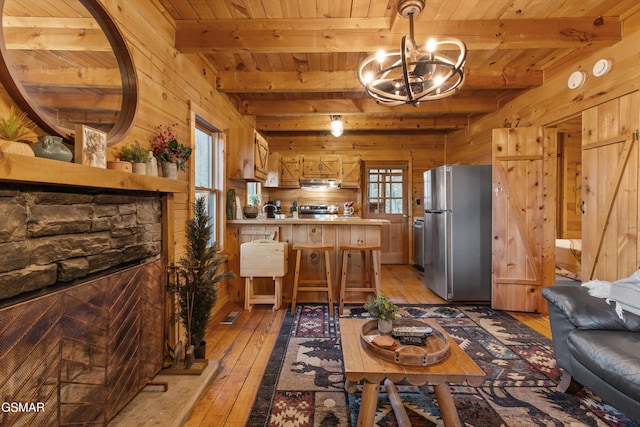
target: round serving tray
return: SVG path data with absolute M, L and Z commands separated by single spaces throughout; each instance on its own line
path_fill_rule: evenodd
M 373 343 L 373 339 L 380 334 L 377 328 L 377 320 L 370 320 L 363 325 L 360 337 L 361 342 L 366 351 L 385 360 L 403 365 L 420 366 L 425 366 L 436 363 L 444 359 L 449 353 L 449 342 L 447 337 L 437 328 L 433 327 L 433 333 L 427 337 L 426 346 L 406 345 L 402 345 L 396 340 L 390 336 L 397 344 L 390 349 L 381 347 Z M 401 326 L 431 326 L 418 320 L 408 319 L 400 319 L 393 322 L 394 327 Z

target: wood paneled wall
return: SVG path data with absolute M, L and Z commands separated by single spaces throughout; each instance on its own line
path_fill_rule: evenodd
M 120 144 L 130 144 L 138 140 L 142 146 L 151 147 L 155 140 L 157 125 L 176 123 L 175 132 L 179 141 L 193 145 L 190 125 L 191 105 L 196 105 L 199 110 L 208 113 L 207 121 L 220 130 L 236 127 L 252 127 L 254 123 L 251 118 L 243 118 L 225 96 L 215 92 L 215 71 L 196 56 L 179 54 L 173 46 L 175 30 L 175 24 L 170 17 L 151 2 L 136 0 L 128 2 L 114 2 L 103 0 L 103 4 L 125 36 L 132 54 L 137 73 L 140 99 L 135 125 L 129 135 Z M 173 205 L 174 227 L 173 242 L 169 242 L 169 256 L 177 260 L 184 251 L 185 237 L 185 222 L 193 215 L 191 206 L 194 201 L 194 192 L 176 196 Z M 181 171 L 179 179 L 192 180 L 191 176 Z M 189 172 L 194 173 L 191 166 Z
M 558 238 L 567 239 L 581 239 L 582 216 L 581 212 L 582 190 L 582 173 L 581 144 L 582 134 L 580 130 L 577 132 L 558 132 L 558 189 L 557 193 L 558 199 L 557 230 L 557 234 Z
M 128 136 L 116 146 L 112 147 L 108 155 L 111 160 L 119 146 L 133 144 L 136 140 L 144 147 L 151 147 L 155 141 L 157 126 L 176 123 L 175 132 L 180 142 L 193 145 L 190 127 L 191 106 L 195 105 L 207 114 L 206 120 L 220 130 L 236 127 L 254 127 L 255 122 L 252 117 L 240 115 L 237 109 L 226 97 L 215 91 L 215 71 L 195 55 L 182 55 L 173 47 L 175 30 L 175 24 L 168 14 L 159 9 L 158 4 L 144 0 L 118 1 L 100 0 L 126 39 L 136 68 L 139 91 L 139 104 L 134 126 Z M 169 205 L 167 229 L 172 233 L 167 244 L 169 263 L 179 259 L 184 250 L 186 221 L 193 215 L 191 207 L 194 200 L 194 194 L 192 189 L 188 194 L 176 194 Z M 0 106 L 14 104 L 2 87 L 0 93 Z M 179 179 L 192 181 L 193 168 L 189 166 L 189 172 L 180 172 Z M 228 297 L 223 290 L 219 296 L 219 301 L 224 302 Z
M 625 35 L 620 43 L 587 56 L 577 57 L 574 64 L 559 64 L 556 68 L 545 71 L 545 83 L 541 87 L 530 90 L 502 107 L 498 111 L 471 122 L 467 129 L 448 136 L 446 143 L 445 162 L 455 164 L 489 164 L 491 160 L 491 129 L 507 127 L 552 126 L 587 109 L 623 95 L 640 89 L 640 58 L 637 47 L 640 42 L 640 10 L 624 20 Z M 601 58 L 608 58 L 614 63 L 611 72 L 605 76 L 597 78 L 592 75 L 591 70 L 596 61 Z M 587 74 L 587 80 L 581 88 L 574 90 L 567 89 L 567 78 L 575 70 L 584 70 Z

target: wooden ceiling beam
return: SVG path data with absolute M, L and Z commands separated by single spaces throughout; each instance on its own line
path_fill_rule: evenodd
M 396 49 L 400 46 L 401 38 L 408 33 L 409 25 L 395 30 L 390 28 L 388 23 L 379 27 L 367 27 L 369 19 L 311 19 L 183 20 L 176 20 L 176 48 L 184 53 L 224 52 L 228 54 L 245 52 L 258 53 L 272 53 L 377 52 L 380 48 Z M 466 20 L 418 21 L 415 37 L 418 42 L 432 36 L 453 36 L 461 38 L 471 50 L 557 48 L 575 48 L 596 43 L 605 46 L 614 44 L 622 39 L 622 24 L 618 17 L 581 17 L 573 18 L 517 19 L 493 20 Z
M 421 102 L 417 108 L 410 105 L 394 107 L 388 107 L 378 104 L 372 98 L 360 99 L 346 99 L 280 100 L 276 102 L 269 100 L 246 100 L 241 102 L 240 109 L 242 114 L 257 116 L 284 116 L 344 114 L 401 114 L 407 117 L 411 115 L 446 114 L 466 115 L 478 113 L 488 113 L 497 111 L 498 107 L 495 96 L 488 97 L 474 96 L 465 97 L 460 94 L 434 102 Z
M 444 130 L 464 129 L 468 124 L 468 119 L 464 117 L 403 117 L 352 115 L 352 116 L 342 116 L 345 132 L 366 130 L 387 131 Z M 256 117 L 256 129 L 267 132 L 274 131 L 330 131 L 330 117 L 320 115 L 310 115 L 308 116 L 284 117 Z
M 363 89 L 356 75 L 356 70 L 351 71 L 321 72 L 221 72 L 217 74 L 217 88 L 219 92 L 234 93 L 277 92 L 281 93 L 346 92 L 361 92 Z M 464 89 L 508 89 L 529 88 L 541 86 L 544 80 L 543 71 L 531 69 L 523 70 L 502 70 L 492 71 L 474 68 L 465 70 L 465 80 L 463 85 Z

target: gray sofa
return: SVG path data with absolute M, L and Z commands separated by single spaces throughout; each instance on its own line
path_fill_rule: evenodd
M 558 365 L 565 371 L 558 388 L 566 392 L 576 392 L 583 386 L 589 389 L 603 400 L 622 412 L 636 423 L 640 423 L 640 317 L 626 311 L 622 319 L 615 313 L 614 304 L 610 305 L 603 299 L 590 296 L 586 288 L 579 285 L 555 285 L 543 289 L 542 293 L 548 302 L 549 313 L 555 357 Z

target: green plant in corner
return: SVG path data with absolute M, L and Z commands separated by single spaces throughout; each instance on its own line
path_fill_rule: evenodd
M 374 297 L 370 296 L 368 300 L 364 305 L 365 310 L 373 317 L 377 318 L 384 321 L 391 321 L 396 319 L 399 308 L 397 305 L 387 299 L 383 293 L 379 293 Z
M 134 145 L 125 146 L 120 149 L 120 160 L 127 161 L 133 163 L 147 163 L 150 159 L 149 150 L 145 149 L 141 147 L 139 142 L 135 141 Z
M 216 305 L 218 286 L 219 282 L 226 278 L 235 277 L 235 273 L 225 270 L 225 263 L 226 257 L 219 252 L 216 246 L 210 246 L 210 241 L 212 234 L 211 217 L 207 214 L 205 201 L 204 197 L 199 197 L 194 204 L 194 218 L 187 222 L 186 237 L 187 235 L 186 254 L 180 261 L 181 267 L 178 271 L 183 285 L 177 288 L 180 311 L 179 315 L 186 330 L 187 338 L 187 355 L 191 346 L 196 350 L 202 345 L 212 309 Z

